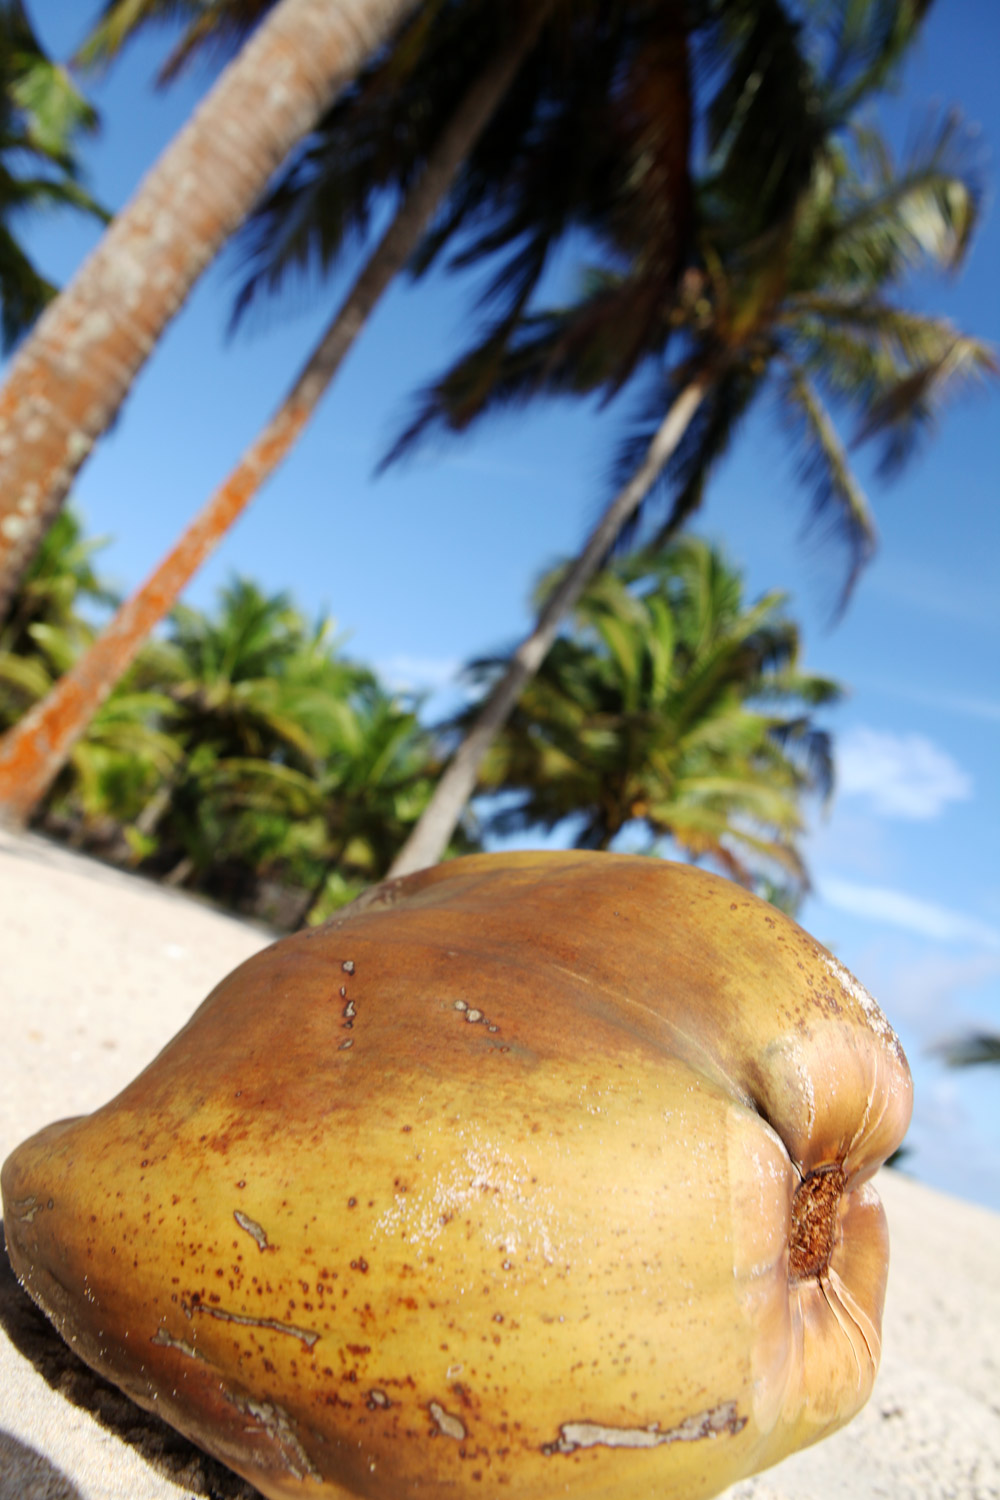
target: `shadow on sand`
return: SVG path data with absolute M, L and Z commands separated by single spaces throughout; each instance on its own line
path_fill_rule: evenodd
M 60 1470 L 43 1455 L 4 1430 L 0 1428 L 0 1500 L 85 1500 L 77 1486 Z

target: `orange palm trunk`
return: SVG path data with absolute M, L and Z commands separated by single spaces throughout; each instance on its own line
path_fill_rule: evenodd
M 89 450 L 116 414 L 142 364 L 204 268 L 249 211 L 275 169 L 369 55 L 417 0 L 280 0 L 156 164 L 67 289 L 51 305 L 21 349 L 0 392 L 0 618 Z
M 160 619 L 169 610 L 183 587 L 249 502 L 265 476 L 290 449 L 308 418 L 308 410 L 284 406 L 148 580 L 120 609 L 103 634 L 46 697 L 0 740 L 0 822 L 16 826 L 25 823 L 68 757 L 77 740 Z
M 293 447 L 384 290 L 413 253 L 426 226 L 472 146 L 502 98 L 551 5 L 544 0 L 467 92 L 418 178 L 279 409 L 179 541 L 142 587 L 123 605 L 105 632 L 41 702 L 0 740 L 0 821 L 16 826 L 26 822 L 101 705 L 131 663 L 151 631 L 173 605 L 186 584 Z

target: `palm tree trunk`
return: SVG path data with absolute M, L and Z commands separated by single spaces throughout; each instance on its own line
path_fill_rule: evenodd
M 175 772 L 164 780 L 140 811 L 132 825 L 136 831 L 145 838 L 152 838 L 159 824 L 169 808 L 180 780 L 181 772 Z
M 612 548 L 624 525 L 629 521 L 683 437 L 711 381 L 705 373 L 692 379 L 675 399 L 650 444 L 638 469 L 610 504 L 582 550 L 542 609 L 534 628 L 514 652 L 505 673 L 488 696 L 476 720 L 446 768 L 427 807 L 391 867 L 387 878 L 397 878 L 440 861 L 476 784 L 478 772 L 487 751 L 516 704 L 524 685 L 538 670 L 555 639 L 561 621 L 574 605 Z
M 415 183 L 286 398 L 237 465 L 147 581 L 124 603 L 106 630 L 52 691 L 0 740 L 0 821 L 14 827 L 24 825 L 90 721 L 158 622 L 173 605 L 185 585 L 293 447 L 382 293 L 413 253 L 427 225 L 473 145 L 506 92 L 520 64 L 535 39 L 548 5 L 537 5 L 528 20 L 467 93 Z
M 308 893 L 301 907 L 293 929 L 296 932 L 303 930 L 309 925 L 309 919 L 324 895 L 329 877 L 333 873 L 343 856 L 350 841 L 349 837 L 342 840 L 333 853 L 327 855 L 323 862 L 322 873 Z
M 207 264 L 242 220 L 292 146 L 309 131 L 338 92 L 417 0 L 281 0 L 171 143 L 65 291 L 51 305 L 21 349 L 0 392 L 0 618 L 94 442 L 109 425 L 153 346 Z

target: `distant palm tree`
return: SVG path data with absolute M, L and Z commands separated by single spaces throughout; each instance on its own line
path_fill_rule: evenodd
M 111 422 L 152 347 L 206 265 L 243 218 L 291 147 L 309 130 L 339 90 L 415 4 L 417 0 L 280 0 L 154 167 L 67 289 L 54 301 L 14 360 L 0 393 L 0 617 L 92 445 Z
M 17 220 L 56 206 L 74 208 L 103 221 L 107 216 L 83 186 L 75 150 L 77 137 L 95 131 L 98 117 L 71 80 L 65 68 L 49 60 L 36 35 L 21 0 L 0 0 L 0 347 L 5 354 L 29 328 L 58 289 L 37 268 L 16 237 Z
M 349 715 L 342 716 L 338 735 L 324 746 L 323 769 L 317 784 L 318 804 L 325 834 L 324 866 L 302 910 L 299 925 L 306 925 L 315 914 L 323 912 L 333 874 L 354 883 L 352 894 L 382 878 L 406 835 L 430 796 L 438 766 L 435 741 L 421 725 L 415 712 L 376 684 L 352 698 Z
M 800 671 L 798 628 L 784 615 L 785 597 L 772 592 L 750 606 L 743 599 L 742 578 L 705 542 L 685 538 L 662 552 L 628 557 L 596 575 L 575 606 L 572 626 L 559 636 L 487 754 L 480 774 L 480 790 L 503 794 L 500 807 L 483 825 L 486 832 L 504 834 L 527 828 L 575 827 L 575 846 L 607 850 L 623 837 L 655 849 L 666 838 L 692 859 L 706 858 L 746 885 L 771 881 L 796 898 L 808 882 L 798 842 L 803 829 L 803 801 L 809 793 L 826 796 L 833 780 L 829 736 L 811 720 L 814 708 L 836 702 L 840 689 L 832 681 Z M 505 667 L 503 658 L 476 664 L 475 678 L 486 687 Z M 475 711 L 470 710 L 455 723 L 459 729 Z
M 241 812 L 275 830 L 284 823 L 285 836 L 272 847 L 273 863 L 282 869 L 285 883 L 306 884 L 295 921 L 301 926 L 324 915 L 382 877 L 431 794 L 439 766 L 436 741 L 421 724 L 415 711 L 373 680 L 330 703 L 325 725 L 315 726 L 316 768 L 308 774 L 292 766 L 270 766 L 235 758 L 221 765 L 230 818 Z M 475 846 L 461 834 L 456 853 Z
M 157 691 L 167 706 L 159 720 L 182 749 L 170 773 L 132 820 L 130 838 L 137 855 L 172 873 L 175 882 L 204 874 L 226 856 L 223 802 L 228 761 L 253 760 L 261 776 L 279 777 L 288 766 L 310 774 L 318 762 L 313 720 L 335 710 L 330 706 L 353 690 L 367 674 L 334 656 L 325 624 L 310 632 L 286 594 L 266 595 L 247 580 L 236 579 L 220 591 L 219 608 L 209 616 L 183 606 L 174 611 L 166 640 L 152 642 L 137 663 L 130 680 L 138 687 Z
M 661 480 L 669 498 L 660 541 L 675 535 L 703 498 L 708 479 L 754 401 L 769 389 L 800 455 L 800 476 L 811 491 L 814 511 L 847 543 L 850 559 L 843 600 L 876 542 L 869 504 L 849 465 L 833 412 L 849 416 L 859 440 L 881 440 L 883 474 L 899 469 L 948 399 L 997 365 L 992 349 L 946 322 L 902 307 L 891 295 L 911 271 L 956 268 L 968 248 L 977 217 L 978 189 L 963 161 L 960 127 L 949 118 L 898 171 L 883 143 L 871 134 L 855 138 L 854 149 L 830 140 L 792 214 L 748 242 L 739 219 L 729 217 L 721 187 L 727 168 L 708 168 L 701 196 L 702 264 L 691 267 L 679 296 L 636 329 L 632 319 L 632 272 L 603 271 L 591 278 L 580 300 L 566 309 L 525 316 L 498 356 L 488 337 L 432 387 L 395 451 L 400 453 L 435 423 L 461 430 L 480 415 L 539 396 L 612 392 L 639 371 L 651 380 L 650 417 L 624 452 L 625 482 L 541 611 L 534 629 L 517 648 L 448 767 L 422 820 L 392 867 L 397 876 L 437 861 L 474 788 L 483 756 L 555 639 L 561 621 L 620 538 L 634 526 L 647 498 Z
M 381 876 L 430 795 L 438 768 L 435 740 L 419 723 L 415 710 L 381 687 L 369 671 L 341 657 L 326 621 L 310 631 L 284 594 L 267 595 L 245 580 L 236 580 L 221 592 L 218 609 L 208 616 L 181 606 L 172 617 L 167 641 L 151 643 L 134 667 L 129 681 L 158 690 L 169 706 L 159 721 L 183 748 L 183 754 L 125 833 L 137 860 L 149 871 L 252 909 L 262 881 L 300 893 L 281 898 L 282 921 L 289 923 L 350 897 Z

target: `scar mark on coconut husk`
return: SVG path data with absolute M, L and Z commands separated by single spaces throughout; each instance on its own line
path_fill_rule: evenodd
M 267 1434 L 274 1444 L 286 1469 L 297 1480 L 310 1479 L 321 1483 L 323 1477 L 312 1463 L 295 1431 L 288 1413 L 277 1404 L 223 1391 L 226 1400 Z
M 473 1024 L 483 1024 L 489 1032 L 496 1032 L 500 1029 L 486 1017 L 481 1009 L 469 1006 L 468 1002 L 463 999 L 454 1000 L 453 1009 L 462 1014 L 467 1022 Z
M 248 1215 L 237 1209 L 233 1211 L 233 1216 L 238 1226 L 251 1236 L 257 1244 L 261 1252 L 276 1248 L 269 1244 L 266 1233 L 262 1226 Z
M 232 1312 L 217 1306 L 211 1306 L 201 1302 L 181 1305 L 188 1318 L 196 1313 L 241 1325 L 265 1329 L 299 1339 L 307 1347 L 311 1349 L 320 1338 L 320 1333 L 316 1330 L 304 1328 L 274 1319 L 254 1317 L 249 1315 Z
M 182 1339 L 178 1339 L 169 1334 L 165 1327 L 161 1326 L 149 1341 L 153 1344 L 162 1347 L 171 1348 L 188 1357 L 198 1359 L 205 1359 L 204 1355 L 191 1344 Z
M 672 1443 L 714 1439 L 724 1434 L 735 1435 L 746 1425 L 747 1418 L 739 1416 L 735 1401 L 729 1401 L 686 1418 L 678 1426 L 662 1430 L 657 1422 L 645 1427 L 625 1428 L 584 1421 L 569 1422 L 560 1426 L 559 1437 L 555 1442 L 543 1445 L 542 1451 L 547 1455 L 573 1453 L 578 1449 L 599 1446 L 636 1449 L 653 1448 Z
M 457 1416 L 447 1411 L 438 1401 L 431 1401 L 427 1409 L 441 1434 L 458 1441 L 463 1441 L 467 1437 L 466 1429 L 462 1421 Z

